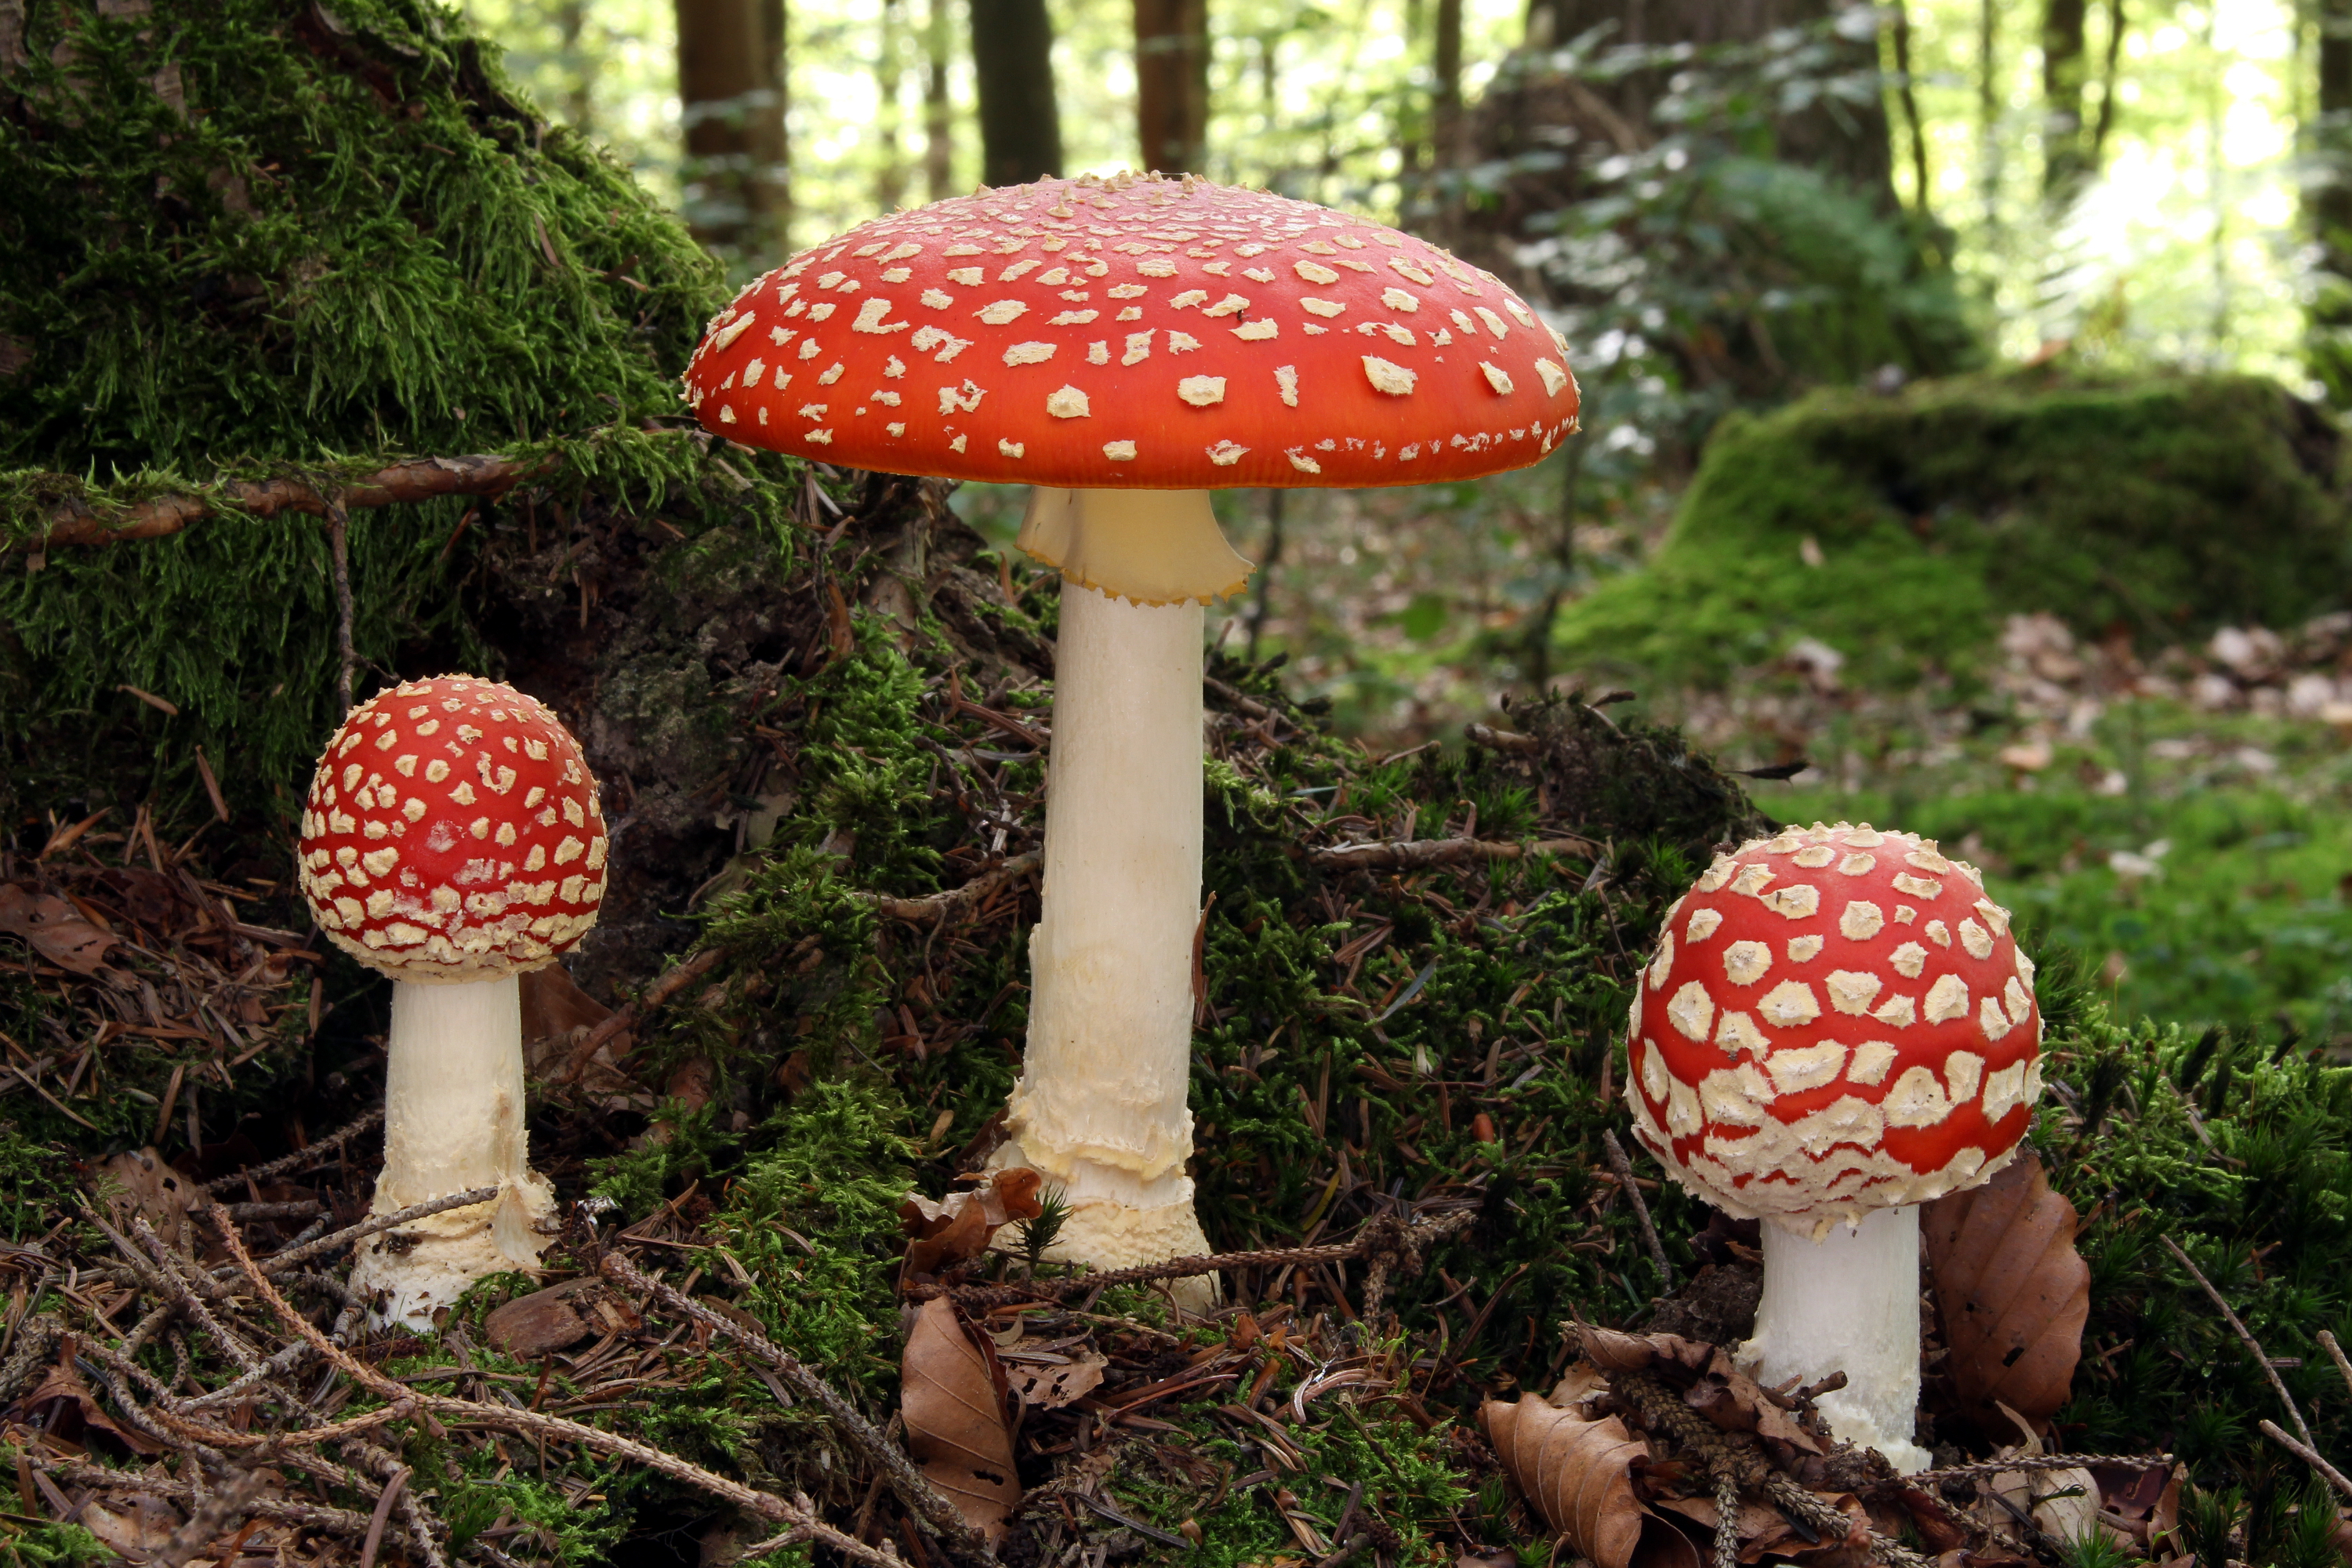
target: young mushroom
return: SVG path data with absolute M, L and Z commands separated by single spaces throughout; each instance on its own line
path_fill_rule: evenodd
M 1905 1473 L 1925 1468 L 1929 1456 L 1912 1441 L 1919 1384 L 1919 1203 L 1984 1182 L 2012 1158 L 2041 1090 L 2033 965 L 2011 937 L 2009 912 L 1984 897 L 1979 873 L 1908 834 L 1815 823 L 1721 857 L 1673 907 L 1630 1010 L 1627 1096 L 1639 1138 L 1685 1188 L 1736 1216 L 1763 1219 L 1765 1282 L 1754 1338 L 1739 1352 L 1766 1384 L 1845 1373 L 1846 1386 L 1818 1400 L 1839 1437 L 1877 1449 Z
M 1382 487 L 1484 476 L 1538 460 L 1575 426 L 1579 395 L 1560 341 L 1502 283 L 1414 237 L 1312 205 L 1197 180 L 1120 175 L 982 191 L 864 224 L 760 279 L 713 321 L 685 376 L 685 397 L 708 430 L 741 443 L 889 472 L 1033 484 L 1020 546 L 1063 574 L 1041 918 L 1033 934 L 1028 1045 L 997 1165 L 1037 1168 L 1073 1207 L 1052 1256 L 1110 1268 L 1207 1250 L 1191 1200 L 1188 1081 L 1202 836 L 1202 605 L 1241 588 L 1252 568 L 1225 542 L 1209 505 L 1211 487 Z
M 475 1188 L 498 1187 L 496 1199 L 439 1212 L 362 1243 L 352 1283 L 362 1296 L 383 1293 L 379 1320 L 422 1328 L 474 1281 L 496 1271 L 536 1268 L 553 1188 L 529 1168 L 518 976 L 553 963 L 594 924 L 604 889 L 607 840 L 595 785 L 572 734 L 538 701 L 500 683 L 451 676 L 404 683 L 353 709 L 325 749 L 307 797 L 299 842 L 299 882 L 316 921 L 333 943 L 394 979 L 386 1062 L 385 1152 L 371 1210 L 378 1215 Z

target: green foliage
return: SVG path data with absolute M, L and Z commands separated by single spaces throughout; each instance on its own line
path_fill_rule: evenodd
M 1916 384 L 1894 396 L 1824 390 L 1769 417 L 1727 421 L 1716 437 L 1664 542 L 1645 569 L 1608 582 L 1562 613 L 1557 637 L 1563 663 L 1710 687 L 1779 656 L 1799 637 L 1815 637 L 1845 656 L 1848 680 L 1880 689 L 1904 689 L 1937 673 L 1971 673 L 2008 613 L 2049 610 L 2095 639 L 2118 630 L 2150 646 L 2225 624 L 2289 625 L 2333 603 L 2347 563 L 2347 540 L 2334 486 L 2335 437 L 2276 384 L 2252 378 L 2179 376 L 2107 383 L 2022 374 Z
M 55 1143 L 33 1141 L 21 1134 L 14 1121 L 0 1123 L 0 1232 L 10 1241 L 28 1242 L 56 1221 L 48 1216 L 59 1197 L 75 1189 L 69 1154 Z
M 46 1521 L 33 1524 L 21 1524 L 13 1521 L 0 1521 L 0 1561 L 9 1568 L 77 1568 L 83 1563 L 94 1565 L 121 1561 L 121 1557 L 79 1524 L 62 1524 Z

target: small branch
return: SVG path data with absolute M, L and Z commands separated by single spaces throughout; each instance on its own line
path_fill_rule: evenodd
M 2263 1433 L 2307 1463 L 2343 1496 L 2352 1500 L 2352 1481 L 2311 1447 L 2288 1435 L 2273 1421 L 2263 1417 L 2257 1425 Z
M 2144 1468 L 2170 1465 L 2174 1457 L 2168 1454 L 2114 1455 L 2062 1454 L 2018 1457 L 1917 1472 L 1895 1478 L 1889 1484 L 1922 1489 L 1948 1480 L 1970 1479 L 2007 1473 L 2088 1468 L 2095 1466 L 2122 1468 Z
M 2315 1441 L 2296 1404 L 2263 1349 L 2222 1297 L 2183 1250 L 2169 1236 L 2159 1235 L 2158 1238 L 2203 1289 L 2252 1356 L 2284 1404 L 2306 1447 L 2314 1447 Z
M 341 1145 L 373 1129 L 382 1121 L 383 1112 L 380 1107 L 371 1110 L 339 1131 L 278 1159 L 227 1174 L 203 1184 L 202 1192 L 215 1194 L 251 1181 L 257 1184 L 323 1160 L 325 1156 L 340 1149 Z
M 488 1186 L 449 1194 L 369 1219 L 301 1245 L 291 1247 L 263 1258 L 260 1267 L 265 1274 L 278 1274 L 299 1263 L 385 1230 L 450 1209 L 488 1202 L 499 1195 L 498 1186 Z M 215 1278 L 226 1277 L 226 1268 L 215 1271 Z
M 1630 1201 L 1649 1254 L 1660 1273 L 1664 1288 L 1670 1292 L 1674 1288 L 1675 1276 L 1654 1226 L 1650 1213 L 1633 1172 L 1628 1156 L 1612 1131 L 1603 1130 L 1601 1136 L 1607 1159 Z
M 2320 1330 L 2315 1337 L 2330 1355 L 2348 1389 L 2352 1389 L 2352 1361 L 2347 1361 L 2346 1353 L 2332 1332 L 2326 1330 Z
M 394 464 L 345 486 L 324 488 L 291 476 L 263 481 L 235 480 L 194 492 L 156 498 L 114 513 L 101 514 L 79 497 L 58 503 L 51 512 L 48 531 L 19 542 L 36 550 L 64 545 L 100 545 L 173 535 L 194 521 L 228 510 L 265 519 L 290 511 L 331 518 L 336 508 L 369 509 L 457 495 L 498 496 L 516 485 L 546 475 L 559 465 L 555 457 L 519 459 L 491 454 L 446 458 L 431 457 Z
M 635 1002 L 624 1005 L 592 1027 L 574 1049 L 570 1060 L 554 1076 L 553 1082 L 569 1084 L 578 1079 L 601 1047 L 634 1025 L 640 1018 L 662 1007 L 681 990 L 716 967 L 725 955 L 721 948 L 709 946 L 653 980 Z
M 858 895 L 884 917 L 913 924 L 941 926 L 968 915 L 1001 889 L 1030 875 L 1042 866 L 1042 853 L 1032 851 L 1010 858 L 956 888 L 919 898 L 907 899 L 866 892 Z
M 349 564 L 347 509 L 338 496 L 328 500 L 328 534 L 333 591 L 337 606 L 338 693 L 341 711 L 347 716 L 352 704 L 357 658 L 353 632 L 355 615 Z
M 796 1358 L 761 1335 L 714 1312 L 669 1286 L 646 1276 L 617 1252 L 607 1252 L 600 1262 L 600 1272 L 625 1288 L 660 1301 L 663 1305 L 743 1347 L 773 1368 L 796 1393 L 818 1405 L 862 1457 L 880 1468 L 901 1500 L 955 1551 L 972 1557 L 986 1557 L 990 1552 L 985 1539 L 910 1460 L 824 1381 Z
M 1588 854 L 1600 847 L 1581 837 L 1567 837 L 1528 844 L 1463 837 L 1426 840 L 1374 842 L 1317 847 L 1307 852 L 1309 863 L 1325 870 L 1411 870 L 1472 862 L 1520 859 L 1531 855 Z

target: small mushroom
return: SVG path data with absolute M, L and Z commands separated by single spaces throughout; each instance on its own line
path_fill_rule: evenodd
M 529 1169 L 519 975 L 551 963 L 593 926 L 604 890 L 607 839 L 594 782 L 571 733 L 538 701 L 504 685 L 460 675 L 404 683 L 353 709 L 324 750 L 306 799 L 298 847 L 299 884 L 317 922 L 337 946 L 394 979 L 386 1069 L 385 1153 L 371 1211 L 382 1215 L 452 1194 L 497 1186 L 496 1199 L 429 1215 L 362 1244 L 352 1288 L 386 1293 L 381 1320 L 422 1328 L 474 1281 L 495 1271 L 535 1268 L 554 1201 L 551 1184 Z
M 1816 823 L 1722 856 L 1672 908 L 1630 1009 L 1627 1097 L 1638 1137 L 1686 1189 L 1736 1216 L 1764 1219 L 1765 1280 L 1754 1338 L 1739 1352 L 1765 1384 L 1846 1373 L 1846 1386 L 1818 1400 L 1840 1437 L 1877 1449 L 1906 1474 L 1929 1461 L 1912 1439 L 1919 1384 L 1918 1204 L 1984 1182 L 2012 1158 L 2042 1090 L 2033 964 L 2011 936 L 2009 912 L 1986 898 L 1979 871 L 1910 834 Z
M 1378 487 L 1476 478 L 1538 461 L 1577 425 L 1578 395 L 1561 342 L 1506 285 L 1414 237 L 1309 204 L 1183 177 L 1119 175 L 986 190 L 863 224 L 757 279 L 713 321 L 685 376 L 685 397 L 708 430 L 740 443 L 883 471 L 1034 485 L 1019 544 L 1063 574 L 1049 803 L 1024 1070 L 1010 1101 L 998 1166 L 1033 1166 L 1060 1188 L 1072 1211 L 1050 1256 L 1115 1268 L 1206 1250 L 1187 1175 L 1193 936 L 1201 913 L 1203 602 L 1239 591 L 1252 569 L 1223 539 L 1208 501 L 1212 487 Z

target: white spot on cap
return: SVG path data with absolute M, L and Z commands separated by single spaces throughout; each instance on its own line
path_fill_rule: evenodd
M 1841 970 L 1832 972 L 1825 982 L 1832 1005 L 1838 1012 L 1859 1016 L 1866 1012 L 1885 984 L 1878 976 L 1864 972 Z
M 1730 890 L 1736 894 L 1754 897 L 1760 896 L 1764 888 L 1775 879 L 1776 874 L 1767 864 L 1752 863 L 1739 867 L 1738 875 L 1731 884 Z
M 1295 407 L 1298 405 L 1297 391 L 1298 376 L 1295 366 L 1286 365 L 1274 368 L 1274 372 L 1281 399 L 1286 405 Z
M 1310 313 L 1327 319 L 1333 318 L 1344 313 L 1348 307 L 1342 302 L 1312 296 L 1304 296 L 1298 300 L 1301 308 Z
M 886 325 L 882 323 L 892 307 L 891 300 L 877 297 L 866 300 L 862 305 L 853 325 L 853 330 L 861 332 L 883 335 L 910 329 L 911 322 L 900 321 Z
M 1001 300 L 991 303 L 976 313 L 981 321 L 989 325 L 1008 324 L 1026 312 L 1029 308 L 1025 302 L 1015 300 Z
M 1959 925 L 1958 933 L 1963 947 L 1973 956 L 1980 960 L 1989 959 L 1992 952 L 1993 942 L 1991 935 L 1973 919 L 1963 919 Z
M 1724 917 L 1720 911 L 1710 908 L 1702 908 L 1693 911 L 1685 928 L 1685 941 L 1695 942 L 1706 941 L 1721 926 Z
M 1973 907 L 1983 917 L 1986 924 L 1995 935 L 2005 934 L 2008 931 L 2010 917 L 2009 911 L 1987 900 L 1979 900 Z
M 1969 1007 L 1969 998 L 1966 984 L 1958 975 L 1948 973 L 1938 978 L 1930 987 L 1925 999 L 1926 1022 L 1935 1024 L 1967 1017 Z
M 1678 1032 L 1694 1042 L 1706 1042 L 1714 1018 L 1715 1005 L 1703 984 L 1695 980 L 1685 984 L 1675 994 L 1666 1007 L 1668 1019 Z
M 1278 324 L 1271 318 L 1262 318 L 1233 330 L 1233 336 L 1244 341 L 1265 341 L 1276 338 L 1278 334 Z
M 819 384 L 829 385 L 838 382 L 845 373 L 845 365 L 837 362 L 828 367 L 818 378 Z
M 947 308 L 953 303 L 953 297 L 935 288 L 925 289 L 919 297 L 919 300 L 925 307 L 936 310 Z
M 1102 365 L 1108 364 L 1110 357 L 1108 341 L 1095 341 L 1088 345 L 1087 359 L 1090 364 Z
M 1489 363 L 1481 362 L 1479 367 L 1488 384 L 1496 394 L 1508 395 L 1514 391 L 1514 384 L 1509 375 L 1500 368 Z
M 1983 1090 L 1982 1114 L 1989 1123 L 1997 1123 L 2028 1098 L 2028 1063 L 2020 1060 L 1988 1075 Z
M 2021 1024 L 2025 1022 L 2032 1009 L 2032 998 L 2015 975 L 2005 981 L 2003 994 L 2012 1024 Z
M 1819 955 L 1824 944 L 1824 939 L 1818 935 L 1807 935 L 1790 939 L 1785 947 L 1790 961 L 1797 963 L 1805 963 Z
M 1769 1041 L 1755 1025 L 1749 1015 L 1742 1011 L 1727 1010 L 1723 1013 L 1715 1034 L 1716 1043 L 1728 1054 L 1736 1054 L 1742 1048 L 1760 1055 L 1769 1048 Z
M 1738 868 L 1738 863 L 1727 857 L 1721 857 L 1713 862 L 1706 872 L 1702 873 L 1696 885 L 1696 890 L 1703 893 L 1712 893 L 1723 888 Z
M 960 454 L 966 450 L 968 437 L 960 433 L 949 444 L 950 449 Z
M 1047 396 L 1045 407 L 1050 416 L 1059 418 L 1073 418 L 1090 416 L 1090 408 L 1087 394 L 1074 385 L 1066 384 Z
M 1770 950 L 1766 943 L 1755 941 L 1740 941 L 1730 943 L 1724 952 L 1723 965 L 1727 978 L 1732 984 L 1743 985 L 1756 984 L 1769 970 L 1772 962 Z
M 1308 282 L 1319 285 L 1328 285 L 1339 281 L 1339 273 L 1317 263 L 1304 260 L 1293 262 L 1293 268 L 1298 277 Z
M 1997 1041 L 2005 1037 L 2013 1026 L 2002 1011 L 2000 999 L 1991 994 L 1987 994 L 1980 999 L 1978 1016 L 1980 1029 L 1989 1040 Z
M 1224 399 L 1226 381 L 1223 376 L 1188 376 L 1180 380 L 1177 390 L 1180 397 L 1188 404 L 1197 407 L 1207 406 L 1222 403 Z
M 1198 340 L 1186 332 L 1171 330 L 1167 332 L 1167 347 L 1170 353 L 1178 353 L 1199 349 L 1201 345 Z
M 1491 310 L 1484 307 L 1474 307 L 1474 312 L 1486 326 L 1489 332 L 1498 340 L 1507 336 L 1509 327 Z
M 1137 457 L 1137 443 L 1132 440 L 1118 440 L 1106 443 L 1103 447 L 1104 456 L 1111 461 L 1131 461 Z
M 1783 1094 L 1801 1092 L 1822 1087 L 1836 1079 L 1844 1068 L 1848 1048 L 1841 1043 L 1831 1041 L 1806 1047 L 1788 1047 L 1770 1053 L 1764 1065 L 1777 1089 Z
M 1003 363 L 1009 366 L 1043 363 L 1051 359 L 1055 352 L 1057 345 L 1048 342 L 1033 341 L 1014 344 L 1005 350 L 1003 355 Z
M 1946 923 L 1939 920 L 1929 921 L 1924 929 L 1925 934 L 1939 947 L 1949 948 L 1951 942 L 1951 934 Z
M 1874 1087 L 1883 1082 L 1896 1056 L 1896 1049 L 1891 1043 L 1881 1041 L 1866 1041 L 1855 1047 L 1846 1071 L 1847 1081 L 1867 1087 Z
M 1742 1063 L 1736 1067 L 1709 1072 L 1701 1081 L 1697 1089 L 1707 1121 L 1717 1124 L 1738 1126 L 1759 1126 L 1766 1116 L 1762 1106 L 1775 1097 L 1752 1063 Z
M 1927 954 L 1925 948 L 1915 942 L 1905 942 L 1892 952 L 1889 957 L 1890 965 L 1906 978 L 1916 979 L 1922 973 Z
M 1810 884 L 1790 884 L 1763 896 L 1760 900 L 1765 906 L 1790 920 L 1809 918 L 1818 911 L 1820 901 L 1819 889 Z
M 1821 1015 L 1819 1003 L 1811 986 L 1801 981 L 1786 979 L 1765 995 L 1759 1008 L 1767 1023 L 1780 1027 L 1799 1026 L 1811 1022 Z
M 1121 361 L 1122 364 L 1132 365 L 1149 357 L 1154 334 L 1151 330 L 1127 334 L 1125 341 L 1125 352 Z
M 747 311 L 734 321 L 713 334 L 710 341 L 710 346 L 720 351 L 726 349 L 753 325 L 756 318 L 753 313 Z
M 1669 931 L 1662 936 L 1660 946 L 1647 970 L 1647 983 L 1650 989 L 1656 990 L 1663 986 L 1673 965 L 1675 948 L 1673 933 Z
M 1212 462 L 1219 466 L 1231 466 L 1250 449 L 1227 439 L 1205 449 Z
M 1405 395 L 1413 392 L 1417 380 L 1416 373 L 1376 356 L 1364 355 L 1361 361 L 1367 378 L 1375 390 L 1392 395 Z
M 1297 470 L 1312 474 L 1319 474 L 1321 470 L 1319 463 L 1315 459 L 1306 455 L 1300 448 L 1286 448 L 1286 456 Z
M 1000 438 L 999 450 L 1001 455 L 1015 458 L 1022 458 L 1025 453 L 1025 444 Z
M 1900 1075 L 1882 1103 L 1888 1124 L 1906 1128 L 1927 1127 L 1939 1124 L 1950 1115 L 1951 1106 L 1943 1086 L 1932 1070 L 1923 1066 L 1913 1066 Z
M 1535 366 L 1543 381 L 1548 395 L 1557 396 L 1571 378 L 1560 366 L 1548 359 L 1538 359 Z
M 1417 312 L 1420 303 L 1419 298 L 1406 290 L 1391 286 L 1384 289 L 1381 298 L 1383 305 L 1390 309 L 1408 313 Z
M 1905 874 L 1896 874 L 1891 884 L 1895 890 L 1928 900 L 1938 899 L 1942 889 L 1938 880 Z
M 1871 1016 L 1879 1021 L 1897 1028 L 1912 1026 L 1916 1021 L 1916 1003 L 1912 996 L 1898 994 L 1891 996 L 1872 1012 Z

